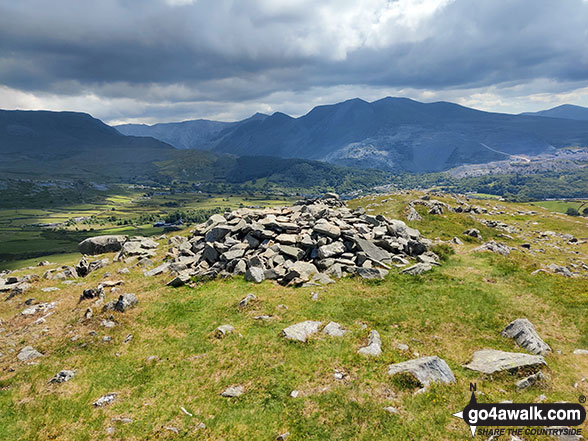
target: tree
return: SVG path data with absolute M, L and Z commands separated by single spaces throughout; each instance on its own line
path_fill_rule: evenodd
M 572 207 L 570 207 L 566 210 L 566 214 L 570 216 L 579 216 L 579 214 L 578 210 Z

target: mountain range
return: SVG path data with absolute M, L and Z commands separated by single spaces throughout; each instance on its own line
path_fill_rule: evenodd
M 271 115 L 257 114 L 245 120 L 231 123 L 203 120 L 153 125 L 126 125 L 113 128 L 85 113 L 37 111 L 0 111 L 0 177 L 62 176 L 100 180 L 105 179 L 131 182 L 147 180 L 226 181 L 267 178 L 278 173 L 281 181 L 291 182 L 318 179 L 322 173 L 332 181 L 341 181 L 344 174 L 352 174 L 358 179 L 372 180 L 365 175 L 351 172 L 351 168 L 378 169 L 390 173 L 442 171 L 459 165 L 506 159 L 511 155 L 535 155 L 568 146 L 588 146 L 588 121 L 532 115 L 514 115 L 484 112 L 447 102 L 423 103 L 404 98 L 387 98 L 369 103 L 357 98 L 336 104 L 316 107 L 298 119 L 278 112 Z
M 521 115 L 530 115 L 547 117 L 558 118 L 570 119 L 575 120 L 588 121 L 588 108 L 585 107 L 567 104 L 565 104 L 553 108 L 536 112 L 526 112 Z
M 193 148 L 238 155 L 255 155 L 311 159 L 347 166 L 407 172 L 435 172 L 470 163 L 483 163 L 507 158 L 511 155 L 535 155 L 552 151 L 557 148 L 569 146 L 588 146 L 588 122 L 532 115 L 516 115 L 485 112 L 446 102 L 424 103 L 405 98 L 387 98 L 369 103 L 358 98 L 331 105 L 319 106 L 297 119 L 278 111 L 270 116 L 258 114 L 251 118 L 234 123 L 221 123 L 204 120 L 146 126 L 135 125 L 117 126 L 118 130 L 125 134 L 153 136 L 166 141 L 179 148 Z

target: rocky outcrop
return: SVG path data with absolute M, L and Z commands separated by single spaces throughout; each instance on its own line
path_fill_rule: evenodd
M 377 357 L 381 355 L 382 351 L 381 346 L 381 339 L 379 334 L 376 330 L 372 330 L 369 335 L 368 340 L 368 345 L 360 348 L 358 351 L 359 354 Z
M 472 252 L 488 251 L 505 256 L 509 255 L 511 251 L 510 247 L 502 243 L 494 241 L 489 241 L 478 247 L 472 250 Z
M 502 336 L 514 339 L 517 344 L 522 348 L 536 355 L 545 355 L 552 350 L 549 345 L 543 341 L 536 331 L 532 323 L 526 319 L 516 319 L 504 328 L 501 334 Z

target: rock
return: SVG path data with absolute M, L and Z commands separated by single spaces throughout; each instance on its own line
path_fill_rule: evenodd
M 548 265 L 548 267 L 553 273 L 562 275 L 566 277 L 571 277 L 574 275 L 573 274 L 570 270 L 570 269 L 564 266 L 557 265 L 552 263 L 552 264 Z
M 505 256 L 509 256 L 511 249 L 505 244 L 493 241 L 489 241 L 478 247 L 472 250 L 472 252 L 488 251 Z
M 391 414 L 399 414 L 399 410 L 394 407 L 390 406 L 384 408 L 385 411 Z
M 108 258 L 103 258 L 89 263 L 87 270 L 87 274 L 88 274 L 102 268 L 106 266 L 111 262 Z
M 101 326 L 105 327 L 106 328 L 112 328 L 116 326 L 116 324 L 114 321 L 103 319 L 101 322 Z
M 377 268 L 355 267 L 350 267 L 346 269 L 352 274 L 354 274 L 364 279 L 371 280 L 384 280 L 389 271 L 383 269 Z
M 340 324 L 331 321 L 323 328 L 322 333 L 327 334 L 325 335 L 340 337 L 345 335 L 348 331 L 342 328 Z
M 322 322 L 318 321 L 305 321 L 290 326 L 284 329 L 281 334 L 285 339 L 302 342 L 306 342 L 306 339 L 311 335 L 317 333 Z
M 252 267 L 248 268 L 245 274 L 245 280 L 248 281 L 252 281 L 256 283 L 261 283 L 265 278 L 264 271 L 262 268 L 256 267 Z
M 295 279 L 300 282 L 305 282 L 309 280 L 314 274 L 318 273 L 318 270 L 314 264 L 306 262 L 300 261 L 296 261 L 290 268 L 284 280 L 290 281 Z
M 455 383 L 455 378 L 450 368 L 444 360 L 436 356 L 428 356 L 393 364 L 388 367 L 388 375 L 404 374 L 408 374 L 415 378 L 421 386 L 426 388 L 432 383 L 436 382 L 448 384 L 449 383 Z
M 331 257 L 337 256 L 343 254 L 345 251 L 345 245 L 341 242 L 333 242 L 333 243 L 326 245 L 321 246 L 318 250 L 318 257 L 321 259 L 325 259 Z
M 21 315 L 33 315 L 38 313 L 39 312 L 45 312 L 55 308 L 56 306 L 56 302 L 53 302 L 49 303 L 41 303 L 27 308 L 21 312 Z
M 54 377 L 49 380 L 49 383 L 61 383 L 69 381 L 75 376 L 75 371 L 71 370 L 63 370 L 59 372 L 54 376 Z
M 86 258 L 82 256 L 82 258 L 76 266 L 75 268 L 78 276 L 81 277 L 85 277 L 89 272 L 89 264 Z
M 409 221 L 422 221 L 422 218 L 413 206 L 408 206 L 406 212 L 406 219 Z
M 341 236 L 341 232 L 340 228 L 333 224 L 321 219 L 317 222 L 313 228 L 313 232 L 320 234 L 336 239 Z
M 406 268 L 401 271 L 403 274 L 418 275 L 431 270 L 432 269 L 432 265 L 427 263 L 418 263 L 416 264 Z
M 103 285 L 99 284 L 97 288 L 93 288 L 85 289 L 80 297 L 80 302 L 87 299 L 103 299 L 105 298 L 105 294 Z
M 97 236 L 86 239 L 79 244 L 79 249 L 82 254 L 91 255 L 101 254 L 111 252 L 116 252 L 121 250 L 123 245 L 127 238 L 127 236 L 117 235 L 106 235 L 104 236 Z
M 573 352 L 573 354 L 578 355 L 588 355 L 588 350 L 584 349 L 575 349 Z
M 454 244 L 459 245 L 463 245 L 463 241 L 457 237 L 455 237 L 450 241 Z
M 391 256 L 389 252 L 381 248 L 371 241 L 360 238 L 354 238 L 355 243 L 356 243 L 358 248 L 366 254 L 369 258 L 380 262 L 384 261 L 389 260 Z
M 231 386 L 227 388 L 221 393 L 221 396 L 230 398 L 242 396 L 245 391 L 244 387 L 242 386 Z
M 290 397 L 293 398 L 297 398 L 299 396 L 300 392 L 301 391 L 295 390 L 294 390 L 290 393 Z
M 94 408 L 95 407 L 102 407 L 110 404 L 116 399 L 117 395 L 117 393 L 110 393 L 101 397 L 93 403 Z
M 519 368 L 526 369 L 536 369 L 546 365 L 543 356 L 537 355 L 532 355 L 521 353 L 513 353 L 490 349 L 475 351 L 471 362 L 463 367 L 487 374 L 492 374 L 497 372 L 518 370 Z
M 127 268 L 125 267 L 120 269 L 116 272 L 119 274 L 130 274 L 130 270 Z
M 367 355 L 376 357 L 380 356 L 382 352 L 381 347 L 381 339 L 379 334 L 376 330 L 372 330 L 369 335 L 368 340 L 368 345 L 364 347 L 361 347 L 358 351 L 359 354 Z
M 21 361 L 29 361 L 43 356 L 43 354 L 34 349 L 32 346 L 26 346 L 20 350 L 17 356 L 17 359 Z
M 278 441 L 285 441 L 290 435 L 290 433 L 288 431 L 277 436 L 276 439 Z
M 532 375 L 531 375 L 516 382 L 516 386 L 518 390 L 524 389 L 532 386 L 538 382 L 539 381 L 544 379 L 544 375 L 540 372 L 537 373 Z
M 235 328 L 231 325 L 226 324 L 220 326 L 215 329 L 214 334 L 215 338 L 220 339 L 224 338 L 227 335 L 233 332 Z
M 397 349 L 403 351 L 407 351 L 409 350 L 409 346 L 405 344 L 402 343 L 398 343 L 396 346 Z
M 466 230 L 462 233 L 468 236 L 480 239 L 482 238 L 480 231 L 477 229 L 474 228 Z
M 130 293 L 128 294 L 124 294 L 119 296 L 118 300 L 114 306 L 114 309 L 120 312 L 124 312 L 129 309 L 135 306 L 138 302 L 137 295 Z
M 250 293 L 249 293 L 239 302 L 238 307 L 241 309 L 243 309 L 247 307 L 251 302 L 256 300 L 257 298 L 254 294 Z
M 171 280 L 167 283 L 167 286 L 175 287 L 179 287 L 184 285 L 190 282 L 191 278 L 191 272 L 188 270 L 184 270 L 179 273 Z
M 150 270 L 144 272 L 144 276 L 149 277 L 155 276 L 169 271 L 169 263 L 164 263 Z
M 532 323 L 526 319 L 516 319 L 504 328 L 501 334 L 502 336 L 514 339 L 517 344 L 522 348 L 533 354 L 540 355 L 546 355 L 551 350 L 550 346 L 543 341 L 537 333 Z

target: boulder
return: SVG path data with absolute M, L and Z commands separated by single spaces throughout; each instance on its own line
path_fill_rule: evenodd
M 515 371 L 519 369 L 537 369 L 546 365 L 545 360 L 543 356 L 518 353 L 505 352 L 492 349 L 485 349 L 474 352 L 471 362 L 463 367 L 487 374 L 491 374 L 503 371 Z
M 431 270 L 432 269 L 432 265 L 428 263 L 418 263 L 414 265 L 413 265 L 402 270 L 401 272 L 405 274 L 415 275 L 419 275 L 426 272 Z
M 79 244 L 79 249 L 82 254 L 93 255 L 111 252 L 116 252 L 121 250 L 124 243 L 127 239 L 127 236 L 119 235 L 107 235 L 103 236 L 97 236 L 86 239 Z
M 444 360 L 436 356 L 426 356 L 394 364 L 388 366 L 388 375 L 407 374 L 411 376 L 423 387 L 427 387 L 432 383 L 436 382 L 448 384 L 455 383 L 456 380 L 450 368 Z
M 540 355 L 545 355 L 552 350 L 549 345 L 542 340 L 536 331 L 532 323 L 526 319 L 516 319 L 504 328 L 501 334 L 502 336 L 514 339 L 517 344 L 522 348 L 533 354 Z
M 472 252 L 488 251 L 505 256 L 509 255 L 511 250 L 510 247 L 502 243 L 497 242 L 493 241 L 489 241 L 478 247 L 472 250 Z
M 221 396 L 229 398 L 233 398 L 238 397 L 244 394 L 245 390 L 243 386 L 231 386 L 225 389 L 221 394 Z
M 284 329 L 281 333 L 282 336 L 288 340 L 290 340 L 302 342 L 306 342 L 307 338 L 311 335 L 317 333 L 322 322 L 318 321 L 305 321 L 290 326 Z
M 264 270 L 262 268 L 258 267 L 252 267 L 248 268 L 245 274 L 245 280 L 250 281 L 252 281 L 256 283 L 261 283 L 265 278 Z
M 102 407 L 110 404 L 116 399 L 117 395 L 116 393 L 110 393 L 101 397 L 93 403 L 94 408 L 95 407 Z
M 380 262 L 385 261 L 390 259 L 391 255 L 389 252 L 379 247 L 372 241 L 364 239 L 358 237 L 353 239 L 359 249 L 365 253 L 369 258 Z

